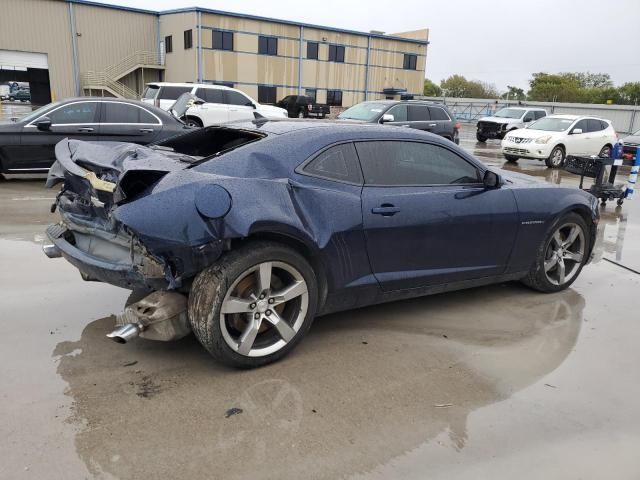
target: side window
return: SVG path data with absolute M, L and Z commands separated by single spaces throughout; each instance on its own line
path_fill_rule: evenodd
M 356 146 L 362 167 L 366 185 L 407 186 L 460 184 L 480 183 L 479 173 L 476 167 L 451 151 L 439 145 L 416 142 L 396 141 L 373 141 L 369 142 L 358 142 Z
M 600 120 L 601 126 L 601 130 L 605 130 L 605 129 L 609 128 L 610 124 L 605 121 Z
M 342 94 L 343 92 L 339 90 L 327 90 L 327 105 L 332 106 L 342 106 Z
M 417 55 L 413 54 L 404 54 L 403 61 L 403 69 L 408 70 L 416 70 L 417 68 Z
M 159 96 L 156 98 L 167 100 L 176 100 L 181 95 L 186 92 L 190 92 L 192 89 L 192 87 L 167 86 L 166 86 L 162 87 Z
M 583 119 L 576 123 L 577 124 L 573 127 L 572 131 L 576 129 L 581 129 L 582 131 L 582 133 L 586 133 L 589 131 L 588 128 L 588 121 L 585 119 Z
M 317 90 L 315 89 L 305 89 L 305 95 L 311 98 L 312 103 L 314 103 L 316 102 L 317 94 Z
M 328 52 L 328 61 L 343 63 L 345 60 L 345 47 L 340 45 L 336 45 L 330 44 Z
M 266 104 L 275 104 L 277 100 L 277 87 L 272 86 L 258 85 L 258 102 Z
M 362 185 L 362 174 L 358 162 L 353 143 L 347 143 L 331 147 L 321 153 L 304 167 L 303 172 L 310 175 L 326 179 Z
M 165 47 L 165 53 L 171 53 L 173 52 L 172 43 L 172 37 L 170 34 L 169 36 L 165 36 L 165 41 L 164 39 Z
M 212 49 L 222 50 L 233 51 L 233 32 L 229 32 L 217 30 L 212 30 Z
M 386 114 L 390 114 L 394 116 L 394 122 L 407 122 L 407 105 L 403 104 L 399 104 L 394 106 L 387 111 Z
M 98 102 L 80 102 L 63 106 L 45 116 L 51 119 L 52 124 L 70 124 L 93 123 L 97 123 Z
M 535 111 L 534 114 L 534 116 L 536 120 L 542 118 L 546 116 L 546 112 L 544 111 Z
M 115 102 L 104 102 L 101 117 L 103 123 L 128 124 L 159 124 L 158 119 L 146 110 L 130 104 Z
M 224 104 L 224 97 L 223 90 L 214 88 L 199 88 L 196 92 L 196 96 L 203 100 L 207 103 L 211 103 Z
M 318 59 L 318 48 L 319 44 L 316 42 L 307 42 L 307 58 L 310 59 Z
M 278 47 L 278 38 L 276 37 L 259 36 L 258 49 L 258 53 L 260 54 L 276 56 Z
M 524 122 L 530 122 L 534 120 L 534 112 L 531 111 L 527 111 L 523 119 Z
M 601 121 L 596 119 L 589 119 L 587 120 L 588 126 L 588 131 L 591 132 L 595 132 L 603 130 Z
M 431 121 L 432 120 L 442 120 L 447 121 L 451 120 L 447 114 L 442 108 L 438 107 L 428 107 L 429 112 Z
M 188 29 L 190 30 L 185 30 L 183 33 L 183 37 L 184 49 L 191 49 L 193 46 L 193 33 L 192 29 Z
M 226 103 L 233 105 L 248 106 L 252 102 L 247 97 L 240 93 L 235 91 L 225 91 L 226 99 Z
M 430 120 L 429 110 L 426 105 L 408 105 L 408 121 L 426 121 Z

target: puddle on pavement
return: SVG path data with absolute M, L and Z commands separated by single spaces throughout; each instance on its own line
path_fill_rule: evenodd
M 78 341 L 59 343 L 53 353 L 59 361 L 58 372 L 68 384 L 67 394 L 73 399 L 71 422 L 77 426 L 76 449 L 87 467 L 95 475 L 106 473 L 119 478 L 191 478 L 217 474 L 231 478 L 282 478 L 331 478 L 368 470 L 445 432 L 451 449 L 463 449 L 467 438 L 466 423 L 470 411 L 500 401 L 535 382 L 558 367 L 572 350 L 580 331 L 585 302 L 579 294 L 571 290 L 552 295 L 542 295 L 511 283 L 355 310 L 318 319 L 306 339 L 288 358 L 271 366 L 251 371 L 228 370 L 214 363 L 192 335 L 174 344 L 138 340 L 123 347 L 104 338 L 113 325 L 112 316 L 89 323 Z

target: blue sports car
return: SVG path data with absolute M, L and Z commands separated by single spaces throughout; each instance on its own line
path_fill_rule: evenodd
M 49 173 L 48 186 L 63 184 L 52 210 L 58 209 L 62 220 L 46 229 L 51 243 L 43 248 L 49 257 L 63 257 L 77 267 L 85 280 L 102 281 L 148 294 L 126 308 L 110 336 L 121 343 L 138 336 L 169 341 L 192 332 L 215 358 L 234 367 L 255 367 L 275 361 L 291 351 L 309 329 L 315 316 L 378 303 L 517 279 L 542 292 L 556 292 L 571 285 L 591 256 L 598 217 L 597 199 L 578 189 L 541 183 L 529 176 L 493 171 L 448 140 L 417 130 L 384 126 L 297 120 L 269 121 L 259 118 L 250 122 L 201 129 L 152 145 L 65 140 L 56 145 L 56 162 Z

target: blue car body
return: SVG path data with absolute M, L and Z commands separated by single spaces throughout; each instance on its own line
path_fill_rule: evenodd
M 419 186 L 372 186 L 332 180 L 304 172 L 304 165 L 329 146 L 343 143 L 390 140 L 431 143 L 449 149 L 476 167 L 481 179 L 488 168 L 450 141 L 435 135 L 411 129 L 331 122 L 273 121 L 210 127 L 164 142 L 159 148 L 117 143 L 94 143 L 65 140 L 56 147 L 57 160 L 47 181 L 49 186 L 65 182 L 56 202 L 63 220 L 47 230 L 50 239 L 87 280 L 103 281 L 128 288 L 188 290 L 192 278 L 237 244 L 253 237 L 279 240 L 301 251 L 319 274 L 320 314 L 391 300 L 522 278 L 530 269 L 539 248 L 554 221 L 566 212 L 577 211 L 589 225 L 592 247 L 598 213 L 596 199 L 582 190 L 542 183 L 528 176 L 502 172 L 500 188 L 488 188 L 482 183 Z M 199 144 L 205 136 L 241 136 L 236 145 L 204 158 L 189 143 Z M 393 205 L 392 214 L 380 214 L 386 205 Z

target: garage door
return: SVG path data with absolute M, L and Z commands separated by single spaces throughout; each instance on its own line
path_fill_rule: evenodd
M 41 53 L 4 50 L 0 50 L 0 83 L 17 82 L 22 86 L 29 85 L 31 93 L 31 103 L 38 105 L 43 105 L 49 103 L 51 99 L 47 54 Z

